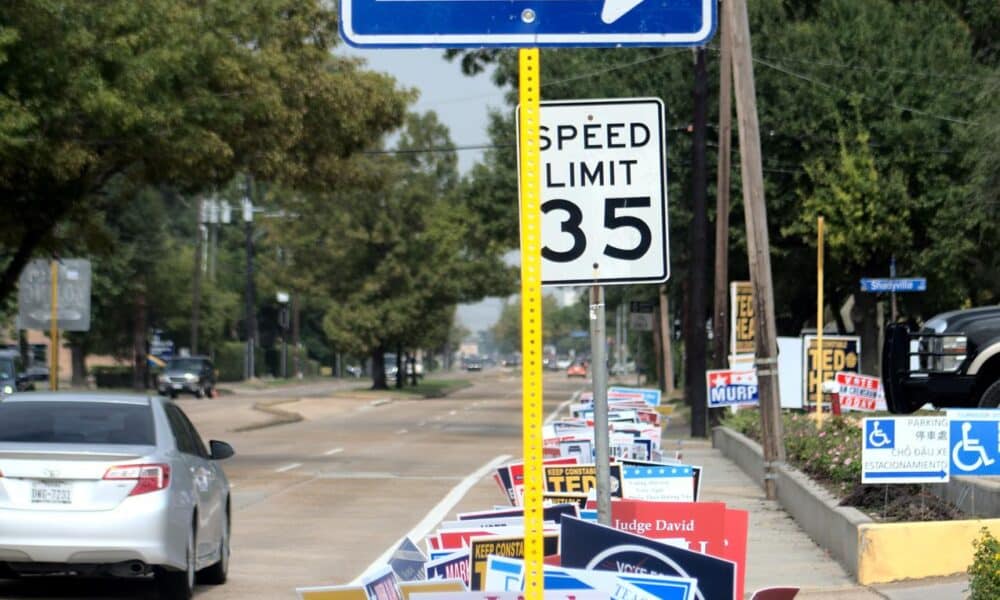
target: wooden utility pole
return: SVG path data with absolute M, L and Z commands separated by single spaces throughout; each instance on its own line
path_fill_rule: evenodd
M 670 324 L 669 301 L 666 284 L 660 284 L 659 289 L 659 297 L 658 324 L 659 336 L 662 341 L 662 368 L 664 384 L 661 388 L 668 400 L 672 395 L 675 389 L 674 382 L 674 371 L 672 347 L 672 334 Z
M 723 3 L 725 16 L 729 21 L 727 30 L 730 36 L 741 153 L 741 171 L 746 224 L 749 265 L 754 294 L 756 321 L 756 365 L 758 378 L 764 461 L 764 487 L 768 500 L 777 498 L 773 470 L 776 463 L 784 462 L 785 456 L 782 434 L 780 395 L 777 377 L 777 350 L 775 316 L 769 248 L 766 207 L 764 196 L 761 149 L 755 91 L 749 23 L 746 0 L 729 0 Z
M 706 50 L 698 47 L 695 51 L 694 106 L 693 122 L 691 191 L 692 205 L 692 221 L 690 229 L 690 265 L 689 270 L 687 335 L 685 341 L 685 396 L 691 408 L 691 436 L 696 437 L 707 437 L 707 405 L 705 381 L 706 359 L 706 342 L 705 317 L 707 310 L 707 239 L 708 233 L 706 191 L 706 139 L 708 94 L 707 89 Z
M 732 89 L 732 57 L 731 40 L 728 34 L 729 24 L 725 18 L 719 19 L 721 53 L 720 51 L 720 99 L 718 145 L 717 190 L 713 316 L 713 366 L 717 369 L 725 369 L 728 365 L 729 318 L 728 309 L 728 262 L 731 171 Z

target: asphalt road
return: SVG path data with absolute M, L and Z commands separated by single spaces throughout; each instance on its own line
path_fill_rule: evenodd
M 457 511 L 486 508 L 505 499 L 491 478 L 480 476 L 488 465 L 521 454 L 520 378 L 497 370 L 467 375 L 476 384 L 445 399 L 388 400 L 369 393 L 344 393 L 364 384 L 364 380 L 334 384 L 313 384 L 283 389 L 250 390 L 209 400 L 178 400 L 206 439 L 221 439 L 232 443 L 238 454 L 223 464 L 233 486 L 233 553 L 228 584 L 217 587 L 198 586 L 196 597 L 204 599 L 293 598 L 296 586 L 347 584 L 360 575 L 406 534 L 425 532 Z M 152 580 L 69 580 L 62 578 L 27 578 L 0 582 L 0 598 L 64 599 L 75 598 L 157 598 Z M 546 415 L 587 383 L 568 380 L 561 372 L 546 378 Z M 252 408 L 257 403 L 276 403 L 273 408 L 302 415 L 303 421 L 235 433 L 239 427 L 262 424 L 275 417 Z

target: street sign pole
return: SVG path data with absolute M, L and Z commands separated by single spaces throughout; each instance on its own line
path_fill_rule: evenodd
M 50 266 L 50 289 L 51 297 L 50 340 L 51 358 L 49 371 L 50 385 L 50 390 L 54 391 L 58 390 L 59 348 L 58 305 L 58 284 L 59 266 L 58 261 L 52 260 Z
M 897 302 L 895 289 L 893 288 L 891 295 L 891 322 L 894 323 L 897 321 Z M 896 263 L 894 254 L 891 258 L 890 267 L 890 278 L 894 280 L 896 277 Z
M 541 252 L 541 219 L 540 80 L 539 49 L 522 47 L 519 51 L 519 102 L 521 109 L 518 115 L 520 199 L 522 372 L 522 446 L 524 466 L 524 589 L 526 600 L 542 600 L 544 596 L 543 571 L 543 509 L 542 432 L 543 416 Z
M 596 485 L 598 520 L 601 524 L 611 526 L 609 433 L 608 428 L 607 372 L 605 355 L 606 339 L 604 290 L 601 285 L 591 286 L 590 297 L 591 367 L 593 391 L 595 455 L 596 471 Z
M 824 290 L 824 267 L 823 263 L 824 253 L 824 218 L 819 216 L 817 222 L 817 349 L 818 363 L 822 365 L 823 347 L 823 330 L 824 324 L 823 320 Z M 815 398 L 816 406 L 817 430 L 821 429 L 823 424 L 822 393 L 822 375 L 817 385 Z M 822 367 L 820 367 L 820 373 L 822 373 Z

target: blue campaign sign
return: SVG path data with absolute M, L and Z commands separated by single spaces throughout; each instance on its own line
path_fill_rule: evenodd
M 924 292 L 927 288 L 926 278 L 891 278 L 887 279 L 869 278 L 861 278 L 861 291 L 878 293 L 881 292 Z
M 1000 409 L 947 410 L 949 420 L 950 464 L 950 474 L 958 476 L 993 476 L 1000 475 Z
M 759 388 L 755 370 L 744 371 L 736 370 L 706 370 L 707 396 L 708 408 L 742 405 L 754 405 L 759 404 Z
M 608 389 L 607 397 L 610 403 L 616 400 L 643 400 L 647 406 L 656 407 L 660 405 L 661 401 L 661 391 L 657 389 L 614 387 Z
M 702 46 L 713 36 L 716 26 L 716 0 L 341 0 L 341 34 L 350 45 L 361 47 L 534 47 L 557 46 Z

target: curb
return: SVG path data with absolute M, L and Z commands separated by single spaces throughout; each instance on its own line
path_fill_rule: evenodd
M 964 573 L 973 556 L 971 541 L 984 525 L 995 535 L 1000 535 L 1000 519 L 898 523 L 878 523 L 856 508 L 840 506 L 837 498 L 796 469 L 785 463 L 774 467 L 777 501 L 782 507 L 816 543 L 828 552 L 862 585 Z M 712 429 L 713 446 L 736 464 L 759 485 L 763 484 L 764 463 L 761 445 L 739 433 L 722 426 Z

